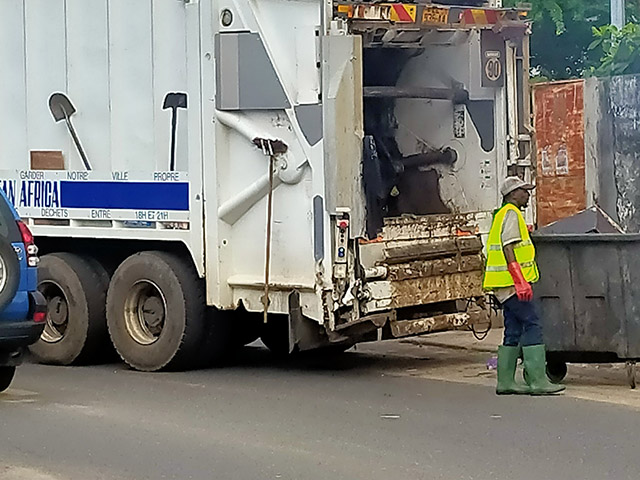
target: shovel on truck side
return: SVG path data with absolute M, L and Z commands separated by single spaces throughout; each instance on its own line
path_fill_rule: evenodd
M 170 156 L 170 172 L 175 170 L 176 143 L 177 127 L 177 112 L 178 108 L 187 108 L 187 93 L 178 93 L 172 92 L 166 94 L 163 104 L 163 109 L 171 109 L 172 111 L 171 149 Z
M 49 99 L 49 108 L 56 123 L 64 120 L 75 145 L 87 171 L 91 171 L 91 167 L 86 155 L 71 121 L 71 116 L 77 111 L 68 97 L 62 93 L 53 93 Z

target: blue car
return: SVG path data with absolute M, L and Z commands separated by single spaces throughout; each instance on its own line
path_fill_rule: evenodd
M 7 389 L 13 379 L 16 368 L 21 362 L 24 349 L 38 340 L 44 328 L 46 319 L 46 305 L 45 298 L 37 289 L 37 267 L 38 263 L 37 250 L 32 234 L 26 224 L 22 221 L 2 190 L 0 190 L 0 392 Z

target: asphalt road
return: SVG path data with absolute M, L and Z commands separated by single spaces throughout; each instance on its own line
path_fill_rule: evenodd
M 298 366 L 274 362 L 263 349 L 246 349 L 237 364 L 225 368 L 182 373 L 145 374 L 126 370 L 121 364 L 70 368 L 23 365 L 11 389 L 0 396 L 0 480 L 181 479 L 365 479 L 369 480 L 440 479 L 528 479 L 561 478 L 635 480 L 640 477 L 640 415 L 629 408 L 569 398 L 496 397 L 491 388 L 386 374 L 389 359 L 353 352 L 328 366 L 309 360 Z

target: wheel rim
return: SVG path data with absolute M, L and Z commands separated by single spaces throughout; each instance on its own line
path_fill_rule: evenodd
M 144 345 L 150 345 L 157 341 L 161 335 L 164 328 L 167 309 L 166 299 L 158 286 L 153 282 L 149 280 L 140 280 L 134 285 L 125 299 L 124 312 L 125 326 L 130 336 L 138 343 Z
M 69 325 L 69 311 L 67 298 L 61 287 L 55 282 L 48 281 L 40 284 L 39 289 L 47 301 L 47 313 L 45 327 L 41 336 L 42 340 L 48 343 L 56 343 L 63 339 Z

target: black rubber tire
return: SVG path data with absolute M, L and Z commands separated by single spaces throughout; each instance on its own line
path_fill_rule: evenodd
M 106 315 L 106 301 L 107 293 L 112 275 L 116 271 L 114 266 L 110 264 L 104 263 L 91 256 L 83 255 L 82 258 L 90 264 L 99 278 L 101 295 L 104 295 L 104 300 L 101 304 L 103 309 L 100 315 L 102 330 L 99 341 L 94 345 L 90 358 L 91 363 L 113 363 L 119 361 L 119 357 L 110 339 L 107 326 Z
M 4 285 L 0 291 L 0 309 L 2 309 L 8 305 L 13 300 L 18 288 L 20 280 L 20 266 L 18 258 L 14 249 L 10 242 L 6 239 L 0 237 L 0 256 L 4 263 L 5 272 L 3 272 L 6 278 Z
M 205 334 L 201 348 L 199 365 L 204 368 L 214 366 L 221 366 L 244 346 L 254 342 L 259 338 L 262 331 L 262 316 L 245 310 L 236 310 L 226 311 L 211 307 L 207 308 Z
M 44 256 L 41 260 L 38 273 L 39 289 L 46 296 L 49 288 L 58 288 L 65 297 L 68 311 L 68 323 L 61 339 L 54 341 L 45 341 L 47 328 L 52 324 L 49 312 L 43 336 L 34 344 L 29 347 L 30 351 L 41 363 L 61 365 L 83 364 L 90 363 L 102 356 L 109 347 L 105 312 L 106 294 L 109 282 L 109 275 L 99 262 L 91 258 L 69 253 L 53 253 Z
M 550 363 L 548 362 L 546 366 L 546 375 L 550 382 L 556 384 L 560 384 L 564 379 L 567 373 L 567 366 L 565 362 L 555 361 Z M 528 375 L 526 369 L 523 369 L 523 378 L 528 385 Z
M 547 376 L 552 383 L 556 384 L 560 384 L 566 376 L 567 372 L 567 363 L 561 360 L 552 359 L 547 361 L 546 370 Z
M 205 301 L 204 286 L 190 262 L 176 255 L 159 251 L 148 251 L 134 254 L 125 260 L 114 273 L 107 295 L 107 324 L 112 342 L 121 358 L 132 368 L 143 371 L 157 371 L 163 369 L 180 370 L 198 367 L 201 360 L 200 352 L 205 332 Z M 145 281 L 152 282 L 164 298 L 166 311 L 163 316 L 163 326 L 161 331 L 153 342 L 148 344 L 141 343 L 134 338 L 127 328 L 125 317 L 125 303 L 135 285 Z
M 235 345 L 233 335 L 232 312 L 222 311 L 211 307 L 206 309 L 204 331 L 199 353 L 198 367 L 203 368 L 214 366 L 220 366 L 229 356 L 234 350 Z
M 2 366 L 0 369 L 0 392 L 3 392 L 8 389 L 15 375 L 16 367 L 14 366 Z

